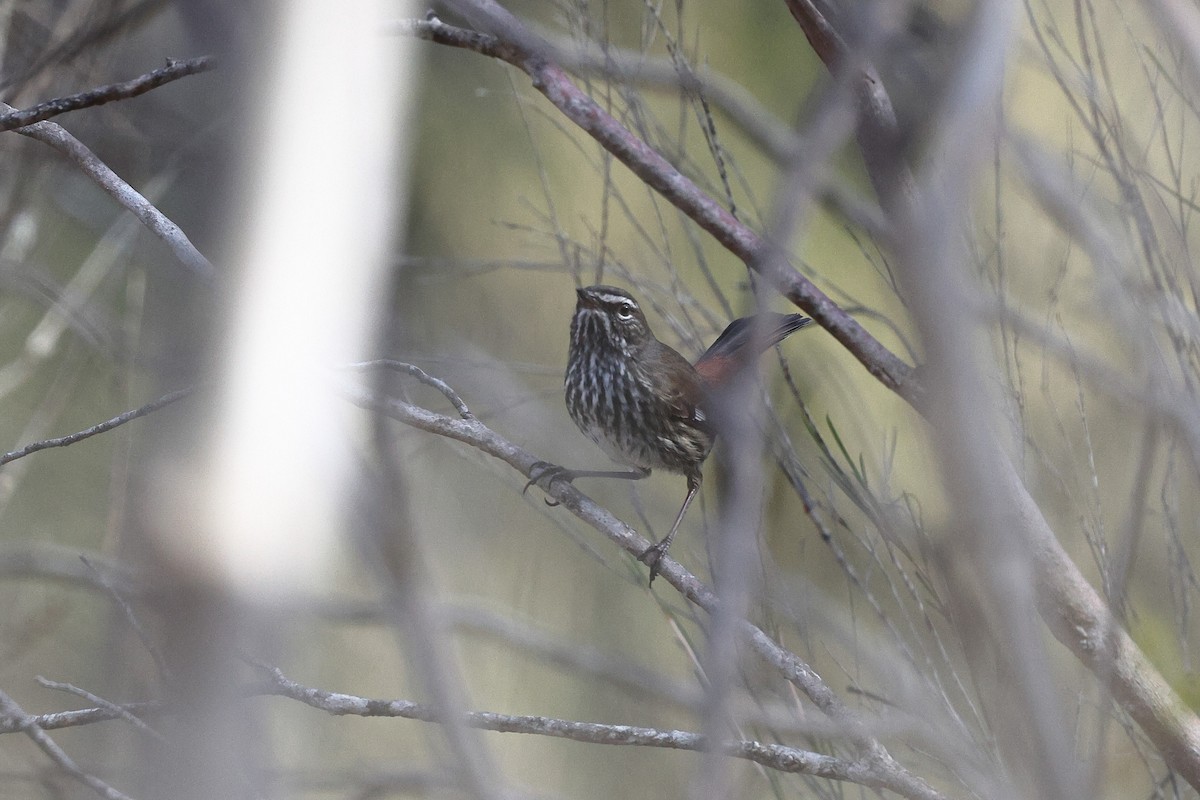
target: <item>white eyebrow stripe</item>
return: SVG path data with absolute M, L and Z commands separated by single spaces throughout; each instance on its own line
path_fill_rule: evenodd
M 603 303 L 616 305 L 628 302 L 636 306 L 636 302 L 629 297 L 625 295 L 610 293 L 605 293 L 600 295 L 598 299 Z

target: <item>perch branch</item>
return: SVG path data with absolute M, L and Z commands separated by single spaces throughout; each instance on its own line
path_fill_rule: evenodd
M 437 390 L 454 406 L 461 418 L 467 420 L 474 419 L 474 416 L 460 396 L 455 390 L 442 380 L 430 375 L 415 365 L 392 359 L 379 359 L 371 361 L 359 362 L 348 366 L 358 370 L 385 369 L 400 372 L 413 376 L 420 382 Z
M 858 717 L 808 664 L 774 640 L 760 628 L 743 618 L 738 625 L 738 633 L 761 657 L 801 691 L 828 717 L 842 726 L 860 753 L 859 765 L 891 775 L 892 783 L 908 787 L 901 793 L 909 797 L 939 797 L 934 790 L 895 761 L 885 748 L 869 734 Z M 441 415 L 399 400 L 379 398 L 358 387 L 347 386 L 341 391 L 351 403 L 419 429 L 467 444 L 510 465 L 528 478 L 542 462 L 529 452 L 507 440 L 476 419 L 462 420 Z M 568 482 L 557 481 L 544 488 L 546 494 L 636 558 L 650 543 Z M 717 607 L 719 599 L 706 585 L 671 558 L 665 557 L 661 563 L 660 575 L 690 600 L 711 615 Z

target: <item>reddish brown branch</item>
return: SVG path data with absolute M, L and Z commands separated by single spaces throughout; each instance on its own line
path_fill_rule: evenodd
M 787 7 L 799 24 L 810 45 L 829 71 L 834 74 L 839 70 L 853 70 L 852 77 L 859 113 L 856 135 L 869 177 L 879 196 L 883 199 L 899 195 L 912 196 L 913 178 L 902 158 L 901 135 L 891 99 L 873 65 L 856 57 L 844 38 L 811 0 L 785 0 Z

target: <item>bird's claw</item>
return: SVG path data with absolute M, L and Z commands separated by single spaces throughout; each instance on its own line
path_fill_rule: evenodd
M 565 480 L 570 483 L 574 478 L 572 472 L 567 468 L 547 462 L 538 461 L 531 466 L 529 479 L 522 489 L 523 496 L 533 484 L 538 484 L 544 479 L 548 478 L 546 485 L 547 491 L 556 480 Z M 551 507 L 559 505 L 559 501 L 554 501 L 549 498 L 545 498 L 546 504 Z
M 649 566 L 649 580 L 648 585 L 652 585 L 655 578 L 660 573 L 661 562 L 667 551 L 667 549 L 662 542 L 658 542 L 649 546 L 638 555 L 638 560 Z
M 557 466 L 547 462 L 541 461 L 537 461 L 530 467 L 530 478 L 523 487 L 522 492 L 523 496 L 530 487 L 536 483 L 550 471 Z

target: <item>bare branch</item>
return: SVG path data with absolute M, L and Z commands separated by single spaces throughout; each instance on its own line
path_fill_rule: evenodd
M 161 711 L 164 705 L 156 702 L 119 704 L 115 707 L 99 707 L 35 715 L 27 715 L 27 719 L 43 731 L 69 728 L 122 719 L 126 712 L 135 712 L 143 714 Z M 0 716 L 0 734 L 9 734 L 23 731 L 23 719 L 12 716 Z
M 417 378 L 420 382 L 437 390 L 447 398 L 459 413 L 460 417 L 465 420 L 472 420 L 474 416 L 458 393 L 444 381 L 430 375 L 415 365 L 392 359 L 378 359 L 370 361 L 361 362 L 349 365 L 350 369 L 365 370 L 382 368 L 405 373 Z
M 182 61 L 169 60 L 167 66 L 127 81 L 102 86 L 76 94 L 43 102 L 29 108 L 0 114 L 0 132 L 18 129 L 69 112 L 138 96 L 166 84 L 187 76 L 211 70 L 216 66 L 216 60 L 210 55 Z
M 701 752 L 712 750 L 700 734 L 683 731 L 574 721 L 548 717 L 473 711 L 466 714 L 465 725 L 484 730 L 547 736 L 585 743 L 663 748 Z M 875 788 L 888 789 L 906 797 L 941 798 L 933 789 L 915 793 L 911 784 L 896 781 L 894 775 L 880 765 L 848 760 L 775 744 L 742 740 L 723 743 L 715 750 L 731 757 L 746 759 L 776 770 L 856 783 Z M 430 722 L 439 720 L 439 715 L 428 707 L 411 701 L 370 699 L 303 686 L 290 680 L 277 668 L 263 668 L 267 681 L 261 692 L 292 699 L 331 714 L 370 717 L 396 717 Z
M 1200 718 L 1192 713 L 1131 639 L 1061 545 L 1042 512 L 1005 453 L 980 453 L 991 467 L 969 493 L 977 500 L 986 500 L 1010 515 L 996 518 L 1019 520 L 1015 533 L 1025 540 L 1038 590 L 1038 610 L 1049 628 L 1107 687 L 1158 748 L 1170 766 L 1184 776 L 1193 787 L 1200 787 Z M 890 138 L 895 130 L 894 112 L 881 82 L 868 80 L 861 108 L 860 144 L 876 187 L 890 187 L 890 202 L 910 214 L 921 208 L 911 176 L 901 172 L 897 182 L 896 166 L 873 158 L 878 143 Z M 788 5 L 829 70 L 837 70 L 846 54 L 844 43 L 810 0 L 788 0 Z M 947 279 L 937 273 L 928 252 L 914 258 L 910 250 L 908 272 L 924 284 L 924 297 L 946 296 Z M 944 328 L 927 338 L 927 345 L 957 342 L 956 332 L 947 333 Z M 969 428 L 978 428 L 977 405 L 964 404 Z M 941 322 L 944 308 L 917 317 L 930 325 Z M 929 230 L 944 230 L 948 216 L 937 216 Z M 963 124 L 964 129 L 978 122 L 978 113 Z M 941 413 L 940 421 L 953 420 L 954 414 Z M 966 91 L 973 98 L 979 94 L 977 85 Z M 950 136 L 950 140 L 961 146 L 963 137 Z M 942 186 L 934 194 L 944 203 Z M 961 476 L 962 467 L 949 471 Z M 985 536 L 996 531 L 978 531 Z M 1047 766 L 1052 773 L 1059 765 Z
M 776 744 L 737 739 L 720 746 L 719 751 L 730 757 L 745 759 L 782 772 L 804 774 L 894 791 L 901 796 L 923 800 L 939 800 L 943 796 L 888 761 L 848 759 Z M 465 725 L 482 730 L 547 736 L 585 743 L 665 748 L 703 752 L 707 749 L 703 736 L 697 733 L 643 727 L 581 722 L 535 715 L 512 715 L 477 711 L 465 713 Z M 280 696 L 338 716 L 391 717 L 438 723 L 442 716 L 429 706 L 406 700 L 371 699 L 304 686 L 288 679 L 280 670 L 261 663 L 252 664 L 265 676 L 265 682 L 245 689 L 245 696 Z M 101 707 L 48 714 L 0 717 L 0 734 L 19 732 L 31 724 L 42 730 L 68 728 L 124 718 L 133 711 L 141 714 L 160 713 L 166 709 L 162 703 L 105 704 Z
M 65 447 L 99 434 L 106 432 L 172 404 L 192 394 L 196 390 L 191 387 L 169 393 L 143 406 L 123 413 L 113 418 L 77 432 L 60 437 L 34 442 L 16 450 L 0 455 L 0 466 L 40 451 L 52 448 Z
M 127 709 L 72 684 L 50 680 L 38 675 L 35 680 L 44 687 L 78 696 L 102 708 L 109 710 L 131 724 L 135 728 L 160 741 L 164 740 L 163 736 Z
M 748 620 L 742 619 L 737 626 L 738 635 L 787 680 L 799 689 L 828 717 L 844 727 L 848 737 L 860 751 L 862 762 L 887 772 L 895 783 L 907 786 L 906 797 L 934 797 L 939 796 L 924 781 L 910 773 L 894 759 L 880 743 L 868 733 L 863 721 L 844 703 L 811 667 Z M 398 400 L 378 398 L 358 387 L 346 386 L 341 390 L 350 402 L 416 428 L 465 443 L 505 462 L 527 477 L 543 462 L 524 449 L 508 441 L 477 420 L 456 420 Z M 636 558 L 651 544 L 568 482 L 557 481 L 545 488 L 545 493 Z M 659 574 L 690 600 L 711 615 L 721 601 L 705 584 L 668 556 L 660 564 Z
M 0 690 L 0 714 L 8 718 L 4 722 L 27 735 L 45 754 L 67 774 L 108 800 L 132 800 L 127 796 L 98 778 L 82 770 L 58 744 L 46 734 L 35 718 L 27 715 L 15 701 L 4 692 Z
M 554 41 L 552 45 L 554 57 L 562 67 L 579 75 L 601 75 L 626 86 L 639 86 L 652 89 L 673 89 L 698 95 L 721 110 L 763 150 L 778 162 L 786 163 L 795 158 L 803 144 L 798 135 L 756 100 L 749 90 L 721 73 L 708 69 L 695 69 L 676 60 L 651 58 L 646 53 L 627 50 L 609 45 L 602 52 L 586 49 L 576 42 Z M 877 204 L 835 181 L 828 181 L 818 195 L 822 201 L 854 224 L 885 238 L 890 224 Z M 390 31 L 400 34 L 420 34 L 416 29 L 421 23 L 410 21 L 398 21 L 389 26 Z
M 61 152 L 122 206 L 135 215 L 150 231 L 167 245 L 182 264 L 208 283 L 215 282 L 217 275 L 215 268 L 195 247 L 181 229 L 95 155 L 90 149 L 55 122 L 44 121 L 16 129 L 17 133 L 42 142 Z M 0 102 L 0 111 L 15 112 L 16 108 Z
M 562 67 L 578 74 L 602 75 L 626 86 L 675 89 L 699 95 L 724 112 L 732 122 L 749 135 L 755 143 L 777 161 L 786 162 L 795 156 L 800 143 L 796 134 L 756 100 L 749 90 L 726 76 L 709 69 L 700 70 L 692 69 L 675 60 L 649 57 L 646 53 L 608 46 L 601 52 L 581 48 L 575 43 L 555 42 L 554 55 Z M 880 211 L 876 209 L 876 231 L 886 227 Z

